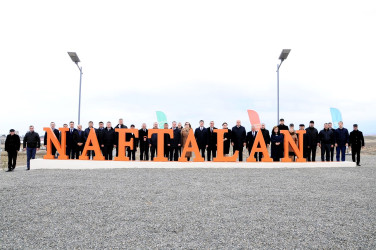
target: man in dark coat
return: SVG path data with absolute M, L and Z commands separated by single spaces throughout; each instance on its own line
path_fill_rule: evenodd
M 330 148 L 330 159 L 333 163 L 334 159 L 334 152 L 335 148 L 334 146 Z M 332 122 L 329 122 L 328 125 L 329 129 L 333 132 L 333 137 L 335 134 L 335 129 L 333 127 Z
M 76 130 L 73 135 L 73 140 L 76 146 L 76 149 L 75 154 L 73 159 L 79 159 L 80 154 L 81 155 L 85 145 L 86 140 L 85 139 L 85 133 L 82 129 L 82 125 L 78 125 Z
M 205 151 L 208 146 L 208 132 L 206 128 L 204 126 L 204 121 L 202 120 L 200 120 L 199 124 L 201 125 L 197 128 L 196 128 L 194 133 L 195 137 L 198 147 L 201 152 L 201 156 L 205 159 Z
M 181 131 L 177 126 L 177 124 L 175 120 L 174 122 L 173 120 L 171 129 L 173 130 L 173 138 L 170 139 L 170 161 L 178 161 L 179 153 L 179 149 L 181 145 Z
M 319 136 L 319 145 L 321 148 L 321 161 L 330 161 L 330 149 L 334 147 L 334 136 L 333 131 L 329 129 L 328 123 L 325 123 L 324 125 L 324 129 L 320 131 Z
M 259 131 L 262 133 L 266 147 L 269 149 L 270 143 L 271 142 L 269 130 L 266 129 L 265 124 L 266 123 L 262 123 L 261 125 L 261 129 Z M 262 155 L 264 154 L 260 153 L 260 158 L 264 156 Z
M 278 125 L 279 131 L 284 130 L 289 130 L 287 125 L 284 124 L 284 120 L 282 117 L 280 120 L 280 124 Z
M 235 125 L 232 129 L 232 136 L 231 143 L 233 147 L 233 152 L 234 154 L 237 149 L 239 152 L 239 161 L 242 161 L 243 159 L 243 147 L 246 146 L 246 131 L 244 127 L 242 126 L 241 125 L 241 121 L 239 120 L 236 121 L 236 127 Z
M 18 152 L 20 149 L 20 137 L 16 134 L 14 129 L 10 129 L 10 134 L 7 135 L 5 142 L 5 150 L 8 154 L 8 170 L 5 172 L 10 172 L 14 170 L 16 166 L 17 156 Z
M 115 131 L 115 136 L 116 152 L 116 156 L 118 156 L 118 152 L 119 148 L 118 149 L 119 141 L 118 143 L 119 139 L 119 135 L 118 132 Z M 129 128 L 125 125 L 124 125 L 122 117 L 121 119 L 120 117 L 118 125 L 115 126 L 115 130 L 117 128 Z
M 153 133 L 151 136 L 150 140 L 149 138 L 150 155 L 151 160 L 152 162 L 154 158 L 157 154 L 158 137 L 159 136 L 155 133 Z M 153 129 L 158 129 L 158 122 L 154 122 L 153 127 Z
M 146 123 L 144 123 L 143 122 L 142 127 L 139 131 L 139 138 L 140 156 L 140 160 L 144 160 L 148 161 L 149 159 L 149 146 L 148 131 L 146 127 Z
M 214 126 L 214 121 L 212 121 L 211 120 L 210 125 L 207 129 L 208 133 L 208 140 L 207 157 L 207 161 L 211 161 L 211 154 L 214 159 L 216 157 L 217 147 L 217 133 L 214 133 L 214 129 L 218 129 L 215 127 Z
M 111 123 L 112 122 L 107 122 L 106 127 L 103 132 L 103 141 L 104 149 L 103 149 L 105 160 L 112 160 L 112 156 L 113 148 L 116 147 L 115 140 L 115 130 L 112 128 Z
M 27 170 L 30 170 L 30 161 L 31 159 L 35 159 L 36 151 L 39 151 L 40 147 L 40 137 L 38 133 L 34 131 L 34 127 L 32 124 L 30 127 L 29 125 L 29 130 L 24 137 L 23 142 L 23 150 L 27 152 Z
M 134 161 L 136 159 L 135 155 L 137 150 L 138 140 L 133 133 L 128 133 L 126 136 L 126 141 L 131 141 L 129 140 L 133 139 L 133 148 L 131 151 L 130 147 L 127 147 L 127 156 L 128 156 L 130 160 Z M 131 129 L 135 129 L 135 125 L 133 123 L 130 127 Z
M 102 155 L 104 155 L 104 133 L 105 127 L 104 129 L 104 124 L 101 120 L 99 123 L 99 125 L 98 129 L 95 130 L 96 132 L 97 139 L 101 150 Z
M 169 158 L 170 152 L 171 140 L 170 135 L 166 133 L 165 135 L 164 133 L 164 157 L 166 157 L 167 159 L 171 159 Z M 164 129 L 168 129 L 168 123 L 164 123 Z
M 89 121 L 88 126 L 85 130 L 84 133 L 85 141 L 85 143 L 87 139 L 92 128 L 94 128 L 93 125 L 93 121 Z M 88 157 L 89 155 L 89 159 L 93 159 L 91 158 L 95 156 L 95 152 L 92 150 L 88 150 L 87 155 Z
M 66 132 L 66 154 L 69 158 L 70 159 L 74 159 L 76 154 L 77 148 L 77 144 L 74 142 L 73 137 L 74 133 L 78 132 L 76 128 L 74 128 L 74 123 L 72 120 L 69 124 L 69 131 Z
M 306 133 L 304 134 L 303 135 L 303 157 L 307 159 L 308 145 L 309 143 L 307 133 Z M 299 130 L 305 130 L 305 126 L 304 124 L 300 124 L 299 126 Z M 297 134 L 298 138 L 298 144 L 299 142 L 299 138 L 300 134 Z M 299 148 L 301 147 L 299 144 Z
M 307 137 L 308 141 L 307 148 L 307 161 L 311 161 L 315 162 L 317 146 L 319 141 L 318 135 L 318 131 L 314 126 L 314 121 L 310 121 L 310 125 L 309 126 L 306 130 Z
M 362 132 L 358 130 L 358 125 L 356 124 L 353 125 L 353 130 L 350 134 L 349 139 L 349 146 L 351 146 L 352 154 L 352 159 L 354 163 L 356 159 L 356 162 L 357 166 L 360 166 L 360 152 L 362 147 L 363 149 L 365 145 L 363 133 Z
M 347 147 L 348 146 L 349 138 L 349 133 L 347 129 L 343 127 L 343 122 L 341 121 L 337 124 L 339 124 L 339 128 L 335 130 L 335 136 L 336 156 L 336 160 L 339 161 L 340 161 L 340 154 L 341 156 L 341 161 L 345 161 L 346 146 Z
M 250 156 L 252 148 L 254 144 L 255 140 L 256 137 L 258 132 L 256 130 L 255 126 L 253 125 L 252 124 L 251 131 L 248 132 L 246 136 L 246 146 L 248 150 Z M 261 160 L 261 153 L 257 152 L 254 155 L 254 156 L 257 162 Z
M 54 122 L 51 122 L 50 125 L 50 127 L 53 132 L 58 140 L 60 139 L 60 134 L 59 130 L 54 127 L 56 126 Z M 47 132 L 45 132 L 44 137 L 44 146 L 47 147 L 47 143 L 48 137 Z M 52 143 L 52 155 L 56 157 L 56 148 Z

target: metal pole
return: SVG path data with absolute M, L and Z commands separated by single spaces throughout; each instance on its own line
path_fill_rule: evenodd
M 279 123 L 279 69 L 280 65 L 278 63 L 277 65 L 277 126 Z
M 80 123 L 80 114 L 81 98 L 81 92 L 82 76 L 82 65 L 80 68 L 78 65 L 77 63 L 77 65 L 79 68 L 80 72 L 80 77 L 79 92 L 79 100 L 78 115 L 78 126 Z

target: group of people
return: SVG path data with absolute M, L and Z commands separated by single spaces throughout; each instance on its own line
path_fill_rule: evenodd
M 314 126 L 314 121 L 310 121 L 309 127 L 305 128 L 304 124 L 299 124 L 299 130 L 307 130 L 303 137 L 303 156 L 309 161 L 315 161 L 317 147 L 321 147 L 321 161 L 333 161 L 335 147 L 336 149 L 336 161 L 345 161 L 345 153 L 347 145 L 352 147 L 352 159 L 360 167 L 360 152 L 364 144 L 364 138 L 362 132 L 358 130 L 358 125 L 354 123 L 353 130 L 350 134 L 343 126 L 343 122 L 339 122 L 339 128 L 333 130 L 332 123 L 325 123 L 323 129 L 319 132 Z M 280 119 L 280 124 L 274 127 L 270 134 L 263 123 L 258 131 L 254 125 L 248 133 L 238 119 L 235 126 L 230 129 L 225 121 L 222 125 L 222 129 L 228 129 L 223 138 L 224 156 L 230 155 L 230 144 L 234 152 L 239 151 L 238 161 L 243 161 L 243 148 L 250 154 L 258 133 L 262 133 L 265 144 L 270 150 L 273 161 L 277 162 L 284 157 L 284 136 L 281 130 L 288 130 L 294 142 L 299 146 L 299 139 L 293 124 L 285 125 L 284 119 Z M 130 160 L 135 160 L 138 148 L 141 160 L 147 161 L 154 158 L 157 152 L 157 134 L 152 134 L 149 139 L 147 126 L 144 122 L 138 132 L 138 138 L 132 133 L 126 134 L 126 141 L 133 139 L 133 148 L 127 147 L 126 153 Z M 168 134 L 164 134 L 164 155 L 171 161 L 177 161 L 192 129 L 190 122 L 186 122 L 183 127 L 181 123 L 173 121 L 170 128 L 173 132 L 173 138 Z M 91 120 L 84 131 L 81 125 L 76 126 L 73 121 L 62 126 L 69 129 L 66 133 L 66 153 L 70 159 L 78 159 L 82 152 L 90 131 L 94 128 L 94 124 Z M 114 147 L 118 156 L 118 135 L 115 131 L 116 128 L 128 128 L 124 123 L 123 119 L 119 119 L 118 124 L 113 128 L 111 122 L 107 122 L 105 127 L 103 122 L 99 122 L 98 127 L 95 131 L 101 151 L 106 160 L 112 160 Z M 216 157 L 217 151 L 217 135 L 214 131 L 216 128 L 212 120 L 208 127 L 204 127 L 204 120 L 199 120 L 199 126 L 193 132 L 202 157 L 208 161 Z M 30 170 L 30 159 L 34 159 L 41 145 L 38 133 L 34 131 L 34 126 L 30 126 L 23 140 L 23 148 L 27 153 L 27 170 Z M 13 171 L 16 165 L 17 155 L 21 145 L 20 138 L 12 128 L 5 141 L 5 149 L 8 153 L 8 172 Z M 61 138 L 60 132 L 56 127 L 55 123 L 51 122 L 50 127 L 57 138 Z M 289 157 L 294 161 L 296 156 L 292 147 L 289 144 Z M 256 161 L 261 161 L 263 153 L 255 153 Z M 59 153 L 56 149 L 52 144 L 52 153 L 56 158 Z M 90 159 L 95 156 L 95 151 L 88 151 L 87 153 Z M 189 162 L 192 155 L 188 151 L 185 156 Z M 46 132 L 43 140 L 45 146 L 48 140 Z M 158 122 L 153 123 L 153 129 L 158 129 Z M 165 122 L 164 129 L 168 129 L 169 125 Z M 130 128 L 135 129 L 135 125 L 131 124 Z

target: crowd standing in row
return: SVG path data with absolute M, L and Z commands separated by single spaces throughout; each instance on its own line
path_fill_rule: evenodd
M 345 161 L 346 146 L 352 146 L 352 159 L 360 167 L 360 152 L 364 144 L 364 137 L 357 124 L 353 124 L 353 131 L 349 134 L 348 130 L 343 127 L 343 122 L 339 122 L 339 128 L 333 130 L 332 123 L 325 123 L 323 129 L 319 132 L 314 126 L 314 121 L 310 121 L 309 127 L 305 129 L 305 124 L 299 124 L 299 130 L 306 130 L 303 139 L 303 156 L 309 161 L 315 161 L 317 147 L 321 147 L 321 161 L 333 161 L 335 147 L 336 149 L 336 161 Z M 295 132 L 294 124 L 290 124 L 288 128 L 284 123 L 284 119 L 280 119 L 280 124 L 274 127 L 270 134 L 263 123 L 258 131 L 254 125 L 248 133 L 239 120 L 236 121 L 236 125 L 230 129 L 225 121 L 221 127 L 229 131 L 224 134 L 223 143 L 225 156 L 229 156 L 231 144 L 234 152 L 239 151 L 238 161 L 243 161 L 243 151 L 244 147 L 250 154 L 258 132 L 262 134 L 266 145 L 270 150 L 273 161 L 277 162 L 284 157 L 284 135 L 279 131 L 287 129 L 298 147 L 298 136 Z M 133 139 L 133 149 L 127 146 L 126 153 L 130 160 L 135 160 L 137 150 L 139 149 L 141 161 L 148 161 L 150 156 L 151 161 L 156 156 L 157 148 L 157 134 L 152 134 L 149 139 L 146 123 L 143 123 L 137 137 L 133 134 L 126 134 L 126 141 Z M 180 156 L 185 143 L 192 128 L 190 123 L 186 122 L 183 127 L 181 123 L 173 121 L 170 128 L 173 132 L 173 139 L 168 134 L 164 134 L 164 155 L 171 161 L 177 161 Z M 62 126 L 70 129 L 66 133 L 66 153 L 70 159 L 78 159 L 83 151 L 85 143 L 94 124 L 91 120 L 84 131 L 81 124 L 76 127 L 73 121 Z M 105 127 L 103 122 L 99 122 L 98 126 L 95 130 L 101 151 L 106 160 L 112 160 L 114 147 L 118 156 L 118 135 L 115 131 L 116 128 L 128 128 L 120 118 L 119 123 L 113 128 L 111 122 L 107 122 Z M 194 130 L 194 135 L 202 157 L 208 161 L 217 156 L 217 135 L 214 131 L 216 128 L 212 120 L 208 128 L 204 126 L 204 121 L 200 120 L 199 127 Z M 5 149 L 8 153 L 8 171 L 13 171 L 16 165 L 17 155 L 21 145 L 19 137 L 12 128 L 5 141 Z M 27 170 L 30 170 L 30 159 L 34 159 L 36 152 L 40 147 L 40 137 L 31 125 L 23 140 L 23 148 L 27 153 Z M 55 123 L 51 122 L 50 126 L 57 139 L 61 137 L 60 132 L 56 127 Z M 289 146 L 289 157 L 294 161 L 296 156 L 291 146 Z M 255 153 L 256 160 L 261 162 L 262 153 Z M 52 144 L 52 153 L 57 158 L 58 153 Z M 87 151 L 90 159 L 95 155 L 95 151 Z M 47 133 L 45 133 L 43 145 L 47 145 Z M 190 151 L 185 156 L 189 161 L 192 156 Z M 158 122 L 153 123 L 153 129 L 158 129 Z M 168 129 L 168 124 L 164 123 L 164 129 Z M 130 128 L 134 129 L 135 125 L 131 124 Z

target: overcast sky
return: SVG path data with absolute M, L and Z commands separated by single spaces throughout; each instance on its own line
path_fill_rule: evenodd
M 217 128 L 226 120 L 232 127 L 239 118 L 246 128 L 251 129 L 246 109 L 256 110 L 269 129 L 276 124 L 276 68 L 281 50 L 285 48 L 292 49 L 288 58 L 282 65 L 280 73 L 280 113 L 287 123 L 306 123 L 315 119 L 317 127 L 321 129 L 323 123 L 331 120 L 329 107 L 336 107 L 341 111 L 345 126 L 350 129 L 355 122 L 365 134 L 376 134 L 375 98 L 376 70 L 376 37 L 375 33 L 376 15 L 376 1 L 370 1 L 206 1 L 92 1 L 1 1 L 0 6 L 1 40 L 0 79 L 2 107 L 1 111 L 0 134 L 6 134 L 11 127 L 24 134 L 32 123 L 39 132 L 53 120 L 59 126 L 72 120 L 77 122 L 78 105 L 79 71 L 67 55 L 67 51 L 75 51 L 81 60 L 83 68 L 81 123 L 87 128 L 87 121 L 112 121 L 114 127 L 121 116 L 127 126 L 133 123 L 139 128 L 144 121 L 151 127 L 156 118 L 155 111 L 159 110 L 165 112 L 169 121 L 190 121 L 195 128 L 200 119 L 215 121 Z

